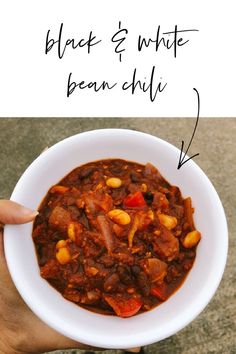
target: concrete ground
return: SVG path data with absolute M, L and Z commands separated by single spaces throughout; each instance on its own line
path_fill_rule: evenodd
M 195 137 L 189 152 L 189 156 L 199 152 L 199 156 L 195 158 L 196 163 L 200 166 L 210 179 L 218 192 L 224 206 L 228 222 L 229 232 L 229 249 L 227 266 L 221 283 L 214 297 L 206 308 L 192 323 L 175 335 L 162 341 L 142 348 L 146 354 L 207 354 L 211 353 L 224 354 L 231 354 L 236 353 L 236 222 L 235 214 L 236 200 L 236 119 L 208 119 L 200 119 Z M 1 144 L 0 155 L 1 166 L 0 179 L 0 198 L 9 198 L 15 184 L 25 169 L 41 152 L 45 147 L 53 144 L 66 137 L 83 131 L 100 128 L 126 128 L 151 133 L 179 147 L 181 146 L 181 140 L 185 139 L 185 147 L 191 136 L 195 123 L 195 119 L 173 119 L 131 118 L 127 119 L 121 118 L 104 119 L 96 118 L 90 118 L 42 119 L 38 118 L 30 119 L 19 118 L 15 119 L 7 118 L 0 118 L 0 140 Z M 121 350 L 101 352 L 103 353 L 120 354 Z M 73 350 L 69 353 L 81 353 L 79 351 Z M 56 354 L 68 353 L 67 351 L 61 351 Z

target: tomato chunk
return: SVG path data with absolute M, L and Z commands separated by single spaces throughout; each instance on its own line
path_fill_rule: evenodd
M 159 300 L 163 301 L 167 300 L 167 288 L 165 283 L 163 283 L 160 285 L 152 287 L 150 293 L 154 296 L 158 298 Z
M 133 298 L 131 297 L 127 299 L 125 299 L 121 297 L 116 296 L 116 297 L 109 295 L 105 295 L 104 298 L 108 304 L 112 307 L 116 314 L 120 317 L 129 317 L 135 315 L 140 309 L 142 305 L 142 302 L 137 298 Z
M 147 205 L 142 193 L 142 192 L 139 191 L 133 194 L 128 195 L 124 200 L 124 206 L 126 207 L 130 207 L 130 208 L 134 207 L 135 208 L 139 207 L 143 207 Z

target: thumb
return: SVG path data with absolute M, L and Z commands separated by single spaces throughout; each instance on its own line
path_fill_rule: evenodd
M 31 221 L 37 216 L 38 212 L 27 208 L 15 202 L 8 200 L 0 200 L 0 222 L 4 224 L 21 224 L 26 223 Z

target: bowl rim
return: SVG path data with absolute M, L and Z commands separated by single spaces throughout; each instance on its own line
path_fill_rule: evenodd
M 212 183 L 199 166 L 192 160 L 188 161 L 203 174 L 208 186 L 213 194 L 214 194 L 218 204 L 217 207 L 221 216 L 222 227 L 225 236 L 224 241 L 224 247 L 222 247 L 222 257 L 220 260 L 220 271 L 215 282 L 208 291 L 207 295 L 198 306 L 190 311 L 186 317 L 173 329 L 171 329 L 161 336 L 155 336 L 153 330 L 150 334 L 150 331 L 143 336 L 129 338 L 129 343 L 126 345 L 121 345 L 123 349 L 139 346 L 148 345 L 166 338 L 176 333 L 182 329 L 192 321 L 204 310 L 216 291 L 221 281 L 224 271 L 227 259 L 228 247 L 228 232 L 226 216 L 220 199 Z M 22 288 L 14 271 L 14 264 L 9 256 L 9 248 L 10 246 L 7 241 L 7 235 L 12 227 L 16 227 L 7 225 L 4 232 L 4 246 L 7 263 L 13 281 L 19 293 L 27 304 L 40 319 L 57 331 L 77 341 L 97 347 L 105 347 L 111 349 L 118 349 L 120 345 L 119 341 L 113 341 L 112 343 L 104 342 L 104 338 L 91 339 L 88 334 L 87 338 L 80 338 L 69 333 L 50 318 L 48 318 L 46 313 L 42 313 L 35 303 L 30 300 L 30 296 L 27 295 Z M 141 138 L 144 136 L 157 141 L 165 146 L 174 150 L 179 153 L 180 151 L 178 148 L 166 141 L 150 134 L 145 133 L 128 129 L 123 129 L 110 128 L 106 129 L 99 129 L 91 130 L 73 135 L 61 140 L 49 148 L 35 159 L 26 169 L 18 181 L 13 191 L 10 199 L 16 201 L 17 201 L 17 194 L 25 177 L 30 174 L 32 169 L 37 167 L 38 161 L 40 161 L 48 154 L 58 148 L 58 146 L 74 139 L 77 140 L 79 137 L 87 135 L 91 137 L 98 134 L 102 136 L 105 134 L 115 133 L 120 134 L 128 134 L 135 135 Z

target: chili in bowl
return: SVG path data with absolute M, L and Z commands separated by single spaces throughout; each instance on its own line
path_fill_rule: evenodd
M 150 310 L 164 301 L 179 288 L 193 264 L 196 254 L 196 247 L 202 234 L 194 228 L 193 211 L 190 196 L 184 200 L 178 187 L 170 185 L 150 162 L 145 165 L 118 159 L 110 159 L 89 163 L 75 169 L 49 190 L 39 209 L 39 215 L 34 224 L 33 237 L 37 252 L 41 275 L 67 299 L 79 305 L 98 313 L 115 314 L 121 317 L 130 317 L 142 311 Z
M 7 226 L 4 233 L 4 244 L 7 263 L 15 285 L 29 307 L 47 324 L 66 336 L 83 343 L 104 348 L 129 348 L 153 343 L 174 334 L 188 324 L 203 310 L 214 294 L 219 284 L 225 267 L 227 252 L 227 225 L 222 205 L 216 192 L 208 178 L 192 160 L 177 170 L 179 150 L 167 142 L 147 134 L 123 129 L 105 129 L 78 134 L 60 142 L 41 154 L 28 168 L 17 183 L 12 195 L 12 199 L 34 209 L 39 208 L 39 215 L 33 224 Z

